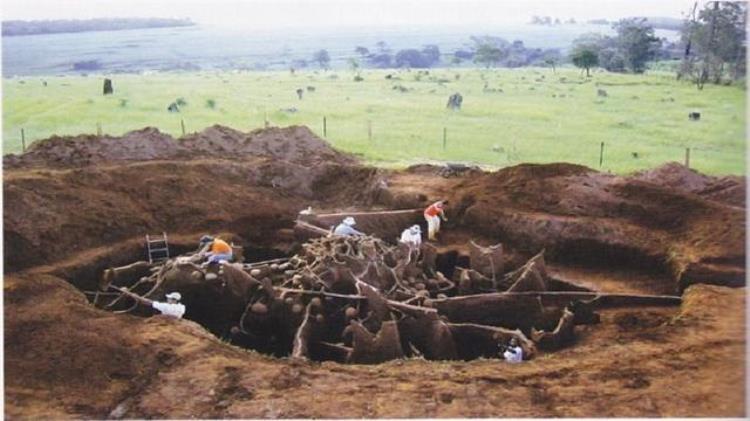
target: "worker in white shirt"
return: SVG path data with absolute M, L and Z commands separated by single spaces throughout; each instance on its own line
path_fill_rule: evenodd
M 523 360 L 523 350 L 518 344 L 517 338 L 513 337 L 507 346 L 502 344 L 500 346 L 503 358 L 510 363 L 521 363 Z
M 357 224 L 354 218 L 350 216 L 348 216 L 336 227 L 333 233 L 335 235 L 342 236 L 346 236 L 365 235 L 364 233 L 357 230 L 352 227 Z
M 403 231 L 400 238 L 400 242 L 409 245 L 410 248 L 415 249 L 419 249 L 422 241 L 421 236 L 421 229 L 419 225 L 413 225 Z
M 147 305 L 161 312 L 161 314 L 177 318 L 182 318 L 186 310 L 186 306 L 179 302 L 181 299 L 181 294 L 178 292 L 172 292 L 165 295 L 167 302 L 161 302 L 148 299 L 133 293 L 123 288 L 114 287 L 123 293 L 133 298 L 137 301 Z

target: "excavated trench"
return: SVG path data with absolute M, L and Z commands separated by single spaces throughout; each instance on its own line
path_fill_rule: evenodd
M 367 237 L 368 244 L 320 237 L 345 214 L 300 215 L 295 225 L 293 242 L 287 233 L 280 238 L 265 238 L 260 245 L 228 232 L 220 235 L 237 246 L 242 264 L 203 268 L 176 263 L 181 257 L 196 252 L 196 236 L 183 236 L 170 243 L 171 261 L 161 265 L 148 265 L 142 240 L 131 240 L 107 248 L 85 261 L 59 266 L 53 273 L 85 292 L 90 302 L 99 308 L 146 317 L 157 313 L 106 287 L 111 284 L 159 301 L 167 291 L 178 290 L 187 309 L 185 316 L 229 344 L 278 357 L 299 356 L 318 361 L 377 363 L 400 357 L 423 356 L 428 359 L 450 359 L 469 360 L 481 357 L 497 358 L 499 344 L 517 336 L 530 356 L 539 347 L 548 350 L 572 343 L 574 326 L 599 320 L 591 308 L 564 321 L 566 309 L 573 301 L 597 299 L 597 291 L 547 273 L 542 254 L 520 264 L 516 255 L 511 261 L 500 252 L 474 244 L 442 244 L 439 250 L 427 244 L 418 259 L 398 248 L 396 239 L 402 227 L 421 222 L 419 209 L 387 212 L 353 212 L 359 228 L 377 237 Z M 625 249 L 621 255 L 610 250 L 596 257 L 619 264 L 639 260 Z M 568 255 L 555 254 L 556 260 L 565 259 L 580 263 L 582 250 L 595 253 L 595 248 L 577 244 Z M 315 285 L 300 281 L 320 259 Z M 323 248 L 311 253 L 311 248 L 326 242 L 333 256 L 318 255 Z M 530 340 L 534 328 L 548 333 L 542 342 Z M 488 269 L 491 262 L 499 262 L 500 274 Z M 355 248 L 357 258 L 341 253 Z M 109 279 L 104 271 L 116 268 Z M 149 279 L 161 279 L 155 283 L 142 283 Z M 679 301 L 665 300 L 669 306 Z M 511 292 L 519 296 L 502 297 Z

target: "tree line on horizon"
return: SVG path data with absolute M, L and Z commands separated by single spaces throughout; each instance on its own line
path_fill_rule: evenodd
M 153 18 L 96 18 L 83 20 L 41 20 L 35 21 L 11 20 L 2 22 L 2 36 L 15 36 L 81 32 L 98 31 L 111 31 L 135 29 L 192 26 L 196 24 L 189 19 Z
M 592 68 L 600 68 L 611 72 L 639 74 L 645 71 L 649 62 L 658 61 L 673 62 L 678 79 L 688 79 L 696 83 L 700 89 L 708 81 L 718 84 L 744 80 L 745 74 L 747 3 L 739 1 L 707 2 L 702 10 L 697 11 L 697 2 L 679 30 L 681 39 L 675 43 L 656 36 L 652 18 L 625 18 L 611 24 L 616 33 L 612 36 L 595 33 L 584 34 L 575 39 L 568 54 L 564 55 L 559 48 L 544 49 L 526 47 L 521 40 L 508 41 L 500 37 L 487 35 L 470 37 L 470 42 L 449 54 L 442 54 L 438 46 L 433 44 L 393 51 L 384 41 L 377 42 L 374 47 L 356 46 L 353 57 L 348 58 L 349 67 L 356 71 L 363 67 L 378 68 L 407 68 L 424 69 L 446 64 L 458 66 L 468 62 L 488 68 L 503 67 L 546 66 L 554 69 L 558 64 L 571 63 L 589 75 Z M 311 61 L 324 69 L 330 68 L 331 57 L 326 49 L 315 51 Z M 291 67 L 306 67 L 309 63 L 305 60 L 296 60 Z

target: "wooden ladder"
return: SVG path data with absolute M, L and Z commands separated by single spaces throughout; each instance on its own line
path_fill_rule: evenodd
M 167 236 L 166 232 L 163 232 L 161 237 L 146 235 L 146 241 L 148 257 L 150 264 L 167 260 L 169 259 L 169 250 Z

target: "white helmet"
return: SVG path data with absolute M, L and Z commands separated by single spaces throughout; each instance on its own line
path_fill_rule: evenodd
M 178 292 L 173 292 L 165 295 L 167 299 L 172 299 L 178 301 L 182 300 L 181 299 L 181 294 Z
M 343 224 L 350 226 L 352 226 L 356 224 L 356 222 L 354 218 L 350 216 L 348 217 L 347 217 L 343 220 Z
M 414 235 L 419 234 L 421 233 L 421 229 L 419 225 L 414 225 L 409 228 L 410 233 Z

